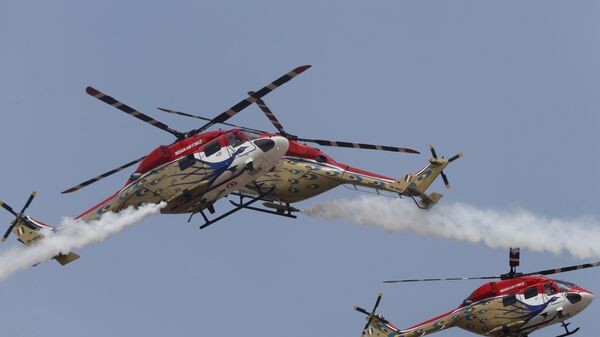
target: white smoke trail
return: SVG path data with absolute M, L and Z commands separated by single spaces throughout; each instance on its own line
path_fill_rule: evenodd
M 412 204 L 403 200 L 364 196 L 359 198 L 326 201 L 304 210 L 306 214 L 332 220 L 338 219 L 366 226 L 376 226 L 388 231 L 412 231 L 419 234 L 475 243 L 482 242 L 492 248 L 524 247 L 534 251 L 545 251 L 558 254 L 566 250 L 577 259 L 600 258 L 600 223 L 592 217 L 580 217 L 572 219 L 560 219 L 541 216 L 522 209 L 503 211 L 488 209 L 482 209 L 463 203 L 446 204 L 442 203 L 429 210 L 418 209 Z
M 16 272 L 49 260 L 59 254 L 67 254 L 73 250 L 97 242 L 105 240 L 109 235 L 113 235 L 138 222 L 148 216 L 158 214 L 165 204 L 148 204 L 135 209 L 131 207 L 116 213 L 106 213 L 98 220 L 87 223 L 69 218 L 64 218 L 58 231 L 54 232 L 49 230 L 42 232 L 46 237 L 31 246 L 17 246 L 0 252 L 0 281 L 4 281 Z

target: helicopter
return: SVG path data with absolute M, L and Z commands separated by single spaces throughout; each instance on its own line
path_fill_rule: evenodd
M 198 213 L 208 209 L 211 214 L 215 213 L 214 203 L 241 186 L 253 183 L 256 189 L 260 191 L 257 197 L 246 202 L 241 206 L 247 206 L 272 192 L 272 188 L 263 187 L 255 180 L 272 169 L 287 151 L 289 143 L 285 137 L 274 135 L 259 136 L 236 130 L 204 131 L 217 123 L 225 121 L 235 115 L 255 101 L 308 69 L 311 65 L 305 65 L 292 70 L 217 116 L 201 127 L 184 133 L 175 130 L 92 87 L 85 88 L 88 94 L 126 113 L 175 136 L 176 140 L 169 145 L 161 145 L 147 155 L 66 190 L 62 193 L 71 193 L 133 165 L 140 164 L 121 189 L 105 200 L 99 203 L 75 218 L 85 222 L 97 220 L 106 212 L 118 212 L 131 206 L 137 207 L 143 204 L 151 203 L 158 204 L 163 202 L 167 205 L 161 209 L 161 213 L 166 214 Z M 6 240 L 11 233 L 15 234 L 20 242 L 26 245 L 32 245 L 44 238 L 42 229 L 56 230 L 51 226 L 24 214 L 37 194 L 33 191 L 20 212 L 1 200 L 0 205 L 15 217 L 3 236 L 2 241 Z M 80 258 L 76 253 L 71 252 L 54 257 L 62 266 Z M 236 207 L 212 220 L 213 223 L 243 208 Z
M 383 295 L 380 293 L 373 308 L 370 312 L 356 305 L 355 310 L 368 316 L 361 336 L 390 337 L 401 336 L 405 337 L 422 336 L 441 331 L 453 327 L 457 327 L 481 335 L 499 337 L 525 337 L 537 330 L 559 323 L 566 331 L 557 337 L 565 337 L 576 333 L 580 328 L 569 330 L 570 323 L 565 322 L 585 309 L 594 299 L 593 293 L 570 282 L 552 279 L 545 276 L 576 270 L 600 266 L 600 262 L 577 265 L 528 273 L 520 273 L 515 270 L 519 266 L 520 254 L 519 248 L 511 248 L 509 252 L 510 272 L 497 276 L 472 277 L 460 278 L 414 279 L 384 281 L 384 283 L 418 282 L 429 281 L 483 280 L 500 279 L 482 285 L 470 294 L 456 309 L 406 329 L 399 329 L 382 316 L 375 313 Z
M 387 193 L 388 197 L 410 197 L 420 209 L 429 209 L 441 199 L 443 194 L 435 192 L 426 195 L 427 190 L 437 177 L 441 176 L 446 187 L 451 188 L 445 171 L 446 165 L 464 156 L 462 152 L 447 159 L 438 156 L 434 146 L 430 145 L 431 157 L 427 166 L 414 173 L 408 173 L 396 179 L 339 163 L 319 149 L 305 143 L 313 143 L 323 146 L 374 150 L 415 154 L 421 153 L 409 148 L 361 143 L 305 138 L 288 133 L 264 100 L 259 98 L 254 101 L 279 132 L 274 133 L 224 122 L 223 124 L 262 136 L 277 135 L 287 138 L 289 142 L 288 150 L 282 159 L 276 164 L 275 168 L 256 180 L 261 185 L 274 191 L 267 196 L 262 197 L 264 208 L 253 206 L 242 206 L 245 199 L 257 197 L 260 193 L 254 184 L 240 186 L 238 192 L 231 195 L 239 197 L 239 201 L 229 200 L 233 205 L 256 211 L 293 218 L 297 218 L 294 213 L 301 211 L 290 204 L 311 198 L 341 185 L 350 186 L 355 190 L 365 187 L 377 194 Z M 168 113 L 205 120 L 210 119 L 197 115 L 166 108 L 157 108 Z M 254 92 L 247 93 L 252 97 Z

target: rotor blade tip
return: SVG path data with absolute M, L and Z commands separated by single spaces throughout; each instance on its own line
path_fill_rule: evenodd
M 294 72 L 298 74 L 303 72 L 311 67 L 311 65 L 305 65 L 298 67 L 294 69 Z
M 37 191 L 33 191 L 32 194 L 32 196 L 36 197 L 35 196 L 37 195 Z
M 100 92 L 94 88 L 90 86 L 89 86 L 87 87 L 86 88 L 86 93 L 93 96 L 97 95 Z
M 434 145 L 433 144 L 429 144 L 429 148 L 432 149 L 434 148 Z
M 407 151 L 407 153 L 416 154 L 420 154 L 420 152 L 416 150 L 411 149 L 407 149 L 406 153 Z

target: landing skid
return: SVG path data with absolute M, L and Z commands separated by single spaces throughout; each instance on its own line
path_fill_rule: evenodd
M 205 223 L 198 228 L 203 229 L 224 218 L 238 211 L 249 207 L 249 206 L 257 201 L 261 200 L 272 193 L 276 187 L 273 187 L 265 192 L 260 191 L 260 186 L 256 185 L 259 192 L 259 195 L 255 197 L 251 197 L 250 200 L 243 203 L 238 204 L 232 203 L 235 207 L 231 210 L 219 216 L 212 220 L 208 218 L 203 210 L 196 212 L 201 214 L 205 221 Z M 214 209 L 207 208 L 210 213 L 214 213 Z
M 565 333 L 558 336 L 556 337 L 564 337 L 569 336 L 574 334 L 581 329 L 578 326 L 575 330 L 569 331 L 568 326 L 572 323 L 566 323 L 563 321 L 561 325 L 565 330 Z
M 292 212 L 298 212 L 299 210 L 290 206 L 286 201 L 285 206 L 281 206 L 281 208 L 273 206 L 276 210 L 261 208 L 256 207 L 247 205 L 243 203 L 244 198 L 249 198 L 253 199 L 257 198 L 261 199 L 264 197 L 255 197 L 248 195 L 240 193 L 230 193 L 237 196 L 241 199 L 238 203 L 231 200 L 228 201 L 236 207 L 240 207 L 255 211 L 276 215 L 295 219 L 297 216 Z

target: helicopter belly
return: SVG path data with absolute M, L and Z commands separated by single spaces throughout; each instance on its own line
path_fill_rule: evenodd
M 287 202 L 295 202 L 307 199 L 327 191 L 341 184 L 332 177 L 336 174 L 331 170 L 319 165 L 312 164 L 308 165 L 297 161 L 284 158 L 275 165 L 274 169 L 256 180 L 257 182 L 262 184 L 261 189 L 268 189 L 275 187 L 272 195 L 274 199 Z M 244 188 L 251 191 L 255 194 L 256 190 L 253 185 L 249 185 Z

